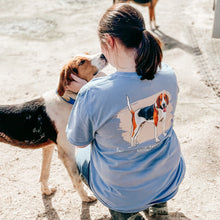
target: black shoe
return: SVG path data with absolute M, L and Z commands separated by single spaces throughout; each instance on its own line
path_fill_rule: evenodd
M 145 210 L 145 211 L 149 216 L 164 215 L 168 215 L 168 211 L 167 202 L 162 202 L 164 203 L 159 203 L 152 206 Z

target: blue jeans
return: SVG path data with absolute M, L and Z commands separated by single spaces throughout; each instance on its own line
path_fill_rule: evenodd
M 91 150 L 91 146 L 89 145 L 86 147 L 82 148 L 78 148 L 76 159 L 76 161 L 80 176 L 87 186 L 89 186 L 89 170 L 90 160 Z

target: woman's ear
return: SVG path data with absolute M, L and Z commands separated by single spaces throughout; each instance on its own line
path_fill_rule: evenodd
M 115 41 L 113 37 L 108 34 L 106 34 L 106 41 L 105 39 L 107 47 L 110 49 L 111 48 L 112 49 L 114 47 Z

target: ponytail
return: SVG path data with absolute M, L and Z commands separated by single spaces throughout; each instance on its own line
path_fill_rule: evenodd
M 136 71 L 139 76 L 141 76 L 141 80 L 147 79 L 148 80 L 152 80 L 157 71 L 158 66 L 161 67 L 161 63 L 163 55 L 162 53 L 161 44 L 160 40 L 154 36 L 149 32 L 145 29 L 142 33 L 142 40 L 138 48 L 137 49 L 137 56 L 135 61 L 136 65 Z
M 126 48 L 135 48 L 137 53 L 135 61 L 136 65 L 136 71 L 139 76 L 141 76 L 141 80 L 147 79 L 152 80 L 157 71 L 158 65 L 160 68 L 163 55 L 162 54 L 161 44 L 160 40 L 155 37 L 149 32 L 145 30 L 145 26 L 144 19 L 141 13 L 129 4 L 116 4 L 109 8 L 105 13 L 100 21 L 98 29 L 99 37 L 101 41 L 104 37 L 106 33 L 113 37 L 119 38 Z

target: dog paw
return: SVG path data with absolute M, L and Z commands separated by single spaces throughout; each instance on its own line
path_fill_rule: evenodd
M 42 189 L 42 194 L 47 195 L 47 196 L 51 195 L 56 192 L 57 189 L 55 188 L 48 188 L 46 189 Z
M 131 147 L 136 147 L 138 145 L 138 141 L 134 139 L 131 139 Z
M 156 26 L 153 27 L 155 28 L 151 28 L 151 31 L 155 32 L 156 31 L 160 28 L 159 27 L 157 24 Z
M 131 147 L 130 145 L 131 149 L 132 147 L 136 147 L 138 145 L 135 143 L 131 143 Z
M 81 200 L 84 202 L 90 203 L 93 202 L 97 200 L 94 196 L 88 196 L 85 198 Z
M 157 138 L 154 140 L 157 142 L 161 141 Z

